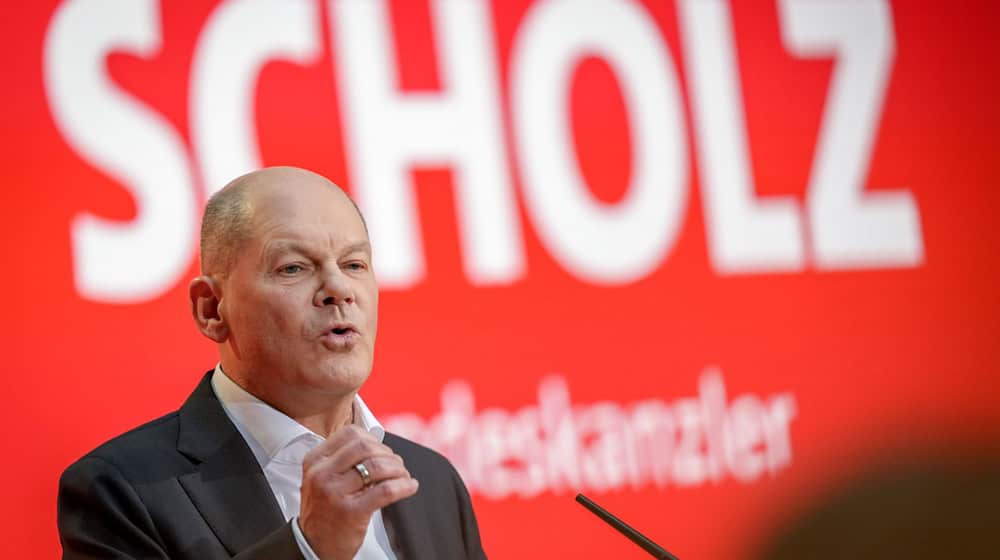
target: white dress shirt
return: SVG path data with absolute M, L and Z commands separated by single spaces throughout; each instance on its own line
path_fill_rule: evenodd
M 296 519 L 291 525 L 298 546 L 307 560 L 320 560 L 304 537 L 298 523 L 302 478 L 302 464 L 304 456 L 324 440 L 320 436 L 246 391 L 230 379 L 223 371 L 220 364 L 216 368 L 211 380 L 212 386 L 226 413 L 246 441 L 258 462 L 286 520 Z M 358 560 L 397 560 L 390 546 L 380 509 L 372 515 L 361 547 L 354 558 Z M 382 441 L 385 430 L 358 395 L 354 400 L 355 423 Z

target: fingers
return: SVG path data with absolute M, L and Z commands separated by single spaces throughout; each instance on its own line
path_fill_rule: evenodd
M 349 442 L 333 453 L 327 456 L 328 459 L 336 470 L 341 471 L 345 471 L 352 468 L 357 464 L 367 460 L 394 456 L 394 452 L 388 447 L 381 443 L 374 440 L 363 439 Z M 376 466 L 366 464 L 366 466 Z
M 365 480 L 356 468 L 357 464 L 363 464 L 369 473 L 368 486 L 374 486 L 393 479 L 409 479 L 410 475 L 401 457 L 397 455 L 388 447 L 360 428 L 349 426 L 339 430 L 304 458 L 303 467 L 303 480 L 314 480 L 320 484 L 336 490 L 344 495 L 359 492 L 366 489 Z
M 353 425 L 349 425 L 338 429 L 328 438 L 304 457 L 304 467 L 325 457 L 334 458 L 334 467 L 339 471 L 343 471 L 369 457 L 379 455 L 389 455 L 393 454 L 392 450 L 380 442 L 364 429 Z
M 343 469 L 334 466 L 334 458 L 326 457 L 312 464 L 309 468 L 304 470 L 304 478 L 322 478 L 321 483 L 331 485 L 344 495 L 353 494 L 378 485 L 390 480 L 410 478 L 410 474 L 406 468 L 400 456 L 393 454 L 370 457 Z M 369 474 L 369 484 L 365 486 L 365 481 L 354 465 L 363 463 Z
M 308 543 L 321 558 L 353 558 L 361 545 L 373 513 L 384 507 L 415 494 L 419 485 L 415 479 L 407 477 L 387 479 L 360 492 L 348 495 L 332 492 L 327 488 L 304 484 L 299 519 L 301 529 Z
M 376 485 L 370 487 L 364 491 L 356 494 L 353 498 L 359 507 L 367 511 L 374 511 L 413 495 L 417 492 L 420 483 L 415 479 L 408 476 L 404 478 L 394 478 L 383 481 Z
M 347 426 L 336 431 L 326 440 L 306 455 L 303 462 L 303 479 L 301 489 L 300 526 L 308 542 L 321 557 L 353 557 L 362 541 L 372 514 L 379 509 L 416 493 L 419 483 L 409 475 L 401 457 L 364 430 L 354 426 Z M 366 486 L 362 477 L 354 467 L 362 463 L 368 471 L 370 484 Z
M 394 456 L 394 452 L 371 435 L 362 429 L 351 426 L 339 430 L 305 456 L 303 462 L 304 472 L 320 464 L 323 469 L 342 473 L 350 470 L 360 479 L 358 472 L 353 470 L 355 465 L 368 461 L 365 465 L 373 475 L 383 461 L 375 459 Z
M 369 475 L 370 486 L 394 478 L 408 478 L 410 475 L 403 462 L 402 458 L 398 455 L 393 454 L 391 455 L 380 455 L 370 457 L 359 462 L 367 468 Z M 356 467 L 353 466 L 349 469 L 354 472 L 360 487 L 363 483 L 363 477 L 357 472 Z

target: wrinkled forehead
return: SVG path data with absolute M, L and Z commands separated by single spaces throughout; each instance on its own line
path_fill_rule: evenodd
M 347 195 L 333 184 L 325 181 L 310 181 L 308 176 L 305 181 L 287 181 L 264 184 L 252 190 L 248 198 L 251 209 L 251 232 L 255 237 L 277 228 L 284 229 L 299 226 L 320 227 L 356 241 L 368 241 L 366 228 L 356 207 Z

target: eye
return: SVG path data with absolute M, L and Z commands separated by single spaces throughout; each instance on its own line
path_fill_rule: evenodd
M 278 273 L 283 275 L 290 276 L 295 275 L 301 273 L 305 268 L 301 265 L 296 263 L 284 265 L 277 269 Z
M 367 264 L 362 261 L 350 261 L 345 266 L 348 270 L 355 271 L 363 271 L 367 269 Z

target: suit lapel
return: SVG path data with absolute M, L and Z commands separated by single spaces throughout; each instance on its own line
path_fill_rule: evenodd
M 232 555 L 244 550 L 281 526 L 285 521 L 266 479 L 248 446 L 226 415 L 211 386 L 209 372 L 179 411 L 180 430 L 177 449 L 197 463 L 196 471 L 177 478 L 193 503 L 220 541 Z
M 421 502 L 425 497 L 419 491 L 416 495 L 394 503 L 382 509 L 383 519 L 391 542 L 399 560 L 406 560 L 426 558 L 433 558 L 435 548 L 431 538 L 431 532 L 427 522 L 427 511 Z M 394 435 L 387 434 L 383 442 L 406 459 L 405 451 L 394 445 Z
M 414 496 L 392 504 L 382 509 L 383 519 L 392 544 L 398 560 L 408 560 L 433 557 L 434 546 L 429 538 L 430 534 L 424 523 L 426 516 L 419 507 L 415 505 L 418 498 Z

